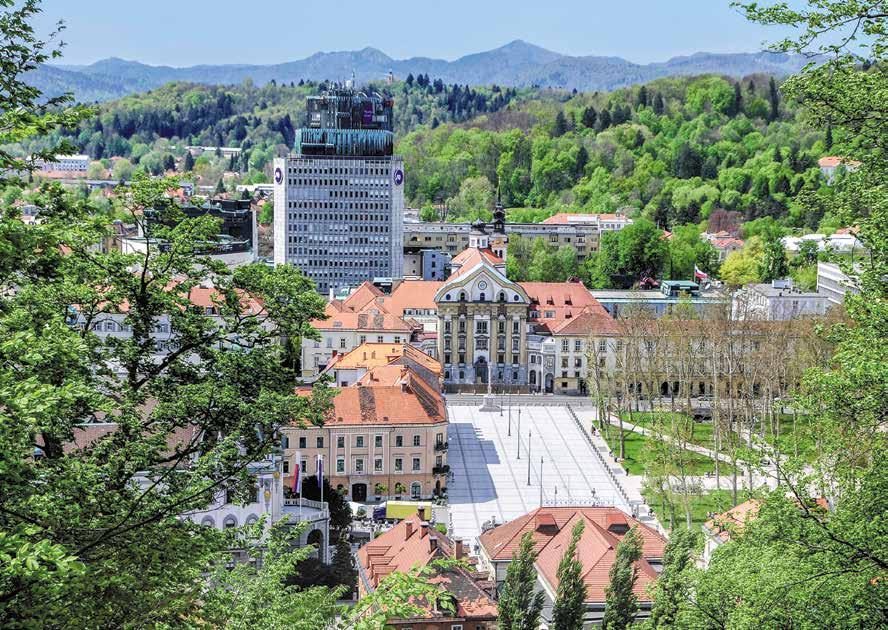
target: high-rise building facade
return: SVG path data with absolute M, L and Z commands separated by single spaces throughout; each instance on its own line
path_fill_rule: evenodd
M 400 278 L 403 274 L 403 252 L 404 174 L 402 158 L 393 155 L 392 100 L 375 93 L 369 95 L 346 87 L 307 99 L 307 126 L 296 131 L 295 156 L 275 159 L 274 166 L 274 258 L 276 264 L 290 263 L 298 267 L 315 282 L 319 292 L 325 293 L 376 278 Z

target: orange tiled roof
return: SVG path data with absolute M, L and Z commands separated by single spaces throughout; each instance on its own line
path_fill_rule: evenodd
M 720 249 L 725 249 L 730 247 L 735 246 L 742 248 L 744 245 L 744 241 L 740 239 L 727 237 L 729 238 L 717 238 L 710 241 L 713 247 Z
M 596 300 L 595 304 L 585 306 L 578 314 L 557 324 L 552 332 L 556 335 L 575 336 L 588 336 L 594 334 L 615 334 L 621 331 L 618 324 Z
M 377 343 L 365 342 L 349 352 L 338 356 L 336 367 L 341 369 L 372 368 L 389 364 L 403 354 L 403 343 Z
M 390 313 L 403 318 L 405 308 L 437 310 L 437 306 L 434 301 L 434 296 L 443 283 L 439 281 L 417 280 L 405 280 L 397 285 L 389 296 L 384 299 L 384 304 Z
M 662 558 L 666 542 L 660 534 L 614 507 L 543 507 L 484 533 L 478 539 L 492 561 L 510 561 L 519 546 L 522 536 L 527 532 L 531 532 L 538 556 L 536 565 L 541 576 L 556 590 L 558 586 L 557 571 L 561 558 L 570 540 L 572 529 L 579 520 L 584 521 L 584 531 L 578 546 L 578 556 L 583 568 L 583 578 L 587 591 L 586 602 L 605 602 L 604 590 L 609 582 L 609 572 L 616 556 L 616 547 L 630 527 L 637 527 L 643 543 L 642 558 L 637 562 L 638 576 L 634 591 L 641 601 L 649 601 L 648 588 L 658 575 L 647 559 Z
M 338 369 L 356 369 L 360 368 L 371 369 L 392 364 L 399 361 L 404 356 L 436 374 L 440 373 L 441 367 L 439 362 L 412 345 L 405 343 L 379 343 L 365 342 L 346 354 L 334 355 L 335 364 L 329 364 L 328 368 L 334 365 Z
M 407 377 L 408 367 L 400 365 L 379 365 L 367 371 L 357 382 L 358 386 L 371 387 L 387 387 L 398 386 L 407 381 Z
M 841 164 L 845 164 L 847 166 L 858 167 L 861 163 L 858 161 L 839 156 L 826 156 L 818 159 L 818 165 L 822 168 L 836 167 Z
M 579 222 L 598 223 L 598 215 L 594 214 L 572 213 L 557 213 L 542 221 L 543 224 L 568 224 L 573 217 L 573 222 Z
M 486 263 L 493 266 L 500 265 L 504 265 L 505 261 L 497 256 L 490 249 L 468 248 L 456 255 L 451 261 L 451 265 L 456 267 L 449 278 L 455 278 L 466 274 L 473 270 L 480 265 Z
M 742 532 L 747 521 L 756 517 L 761 505 L 759 501 L 755 499 L 750 499 L 732 508 L 721 514 L 715 516 L 704 523 L 704 527 L 723 541 L 729 540 L 732 533 L 738 533 Z
M 527 293 L 531 301 L 531 310 L 539 311 L 539 317 L 528 319 L 532 323 L 547 328 L 550 333 L 554 333 L 566 321 L 580 316 L 588 306 L 592 315 L 597 318 L 606 313 L 604 309 L 591 295 L 582 282 L 577 280 L 566 282 L 523 282 L 519 284 Z M 551 318 L 546 316 L 547 312 L 552 314 Z
M 336 310 L 334 306 L 328 304 L 326 311 L 329 319 L 321 320 L 313 320 L 310 325 L 319 330 L 337 330 L 397 331 L 408 332 L 413 329 L 402 319 L 388 313 L 354 312 L 346 311 L 340 312 Z
M 347 310 L 353 312 L 359 312 L 368 307 L 371 303 L 378 304 L 383 304 L 382 300 L 377 299 L 385 297 L 383 292 L 368 281 L 365 281 L 350 295 L 346 299 L 336 302 L 342 306 L 342 310 Z
M 611 221 L 622 221 L 629 222 L 630 220 L 626 215 L 609 213 L 603 214 L 577 213 L 557 213 L 542 221 L 543 224 L 558 224 L 581 223 L 597 223 Z
M 387 575 L 397 572 L 405 573 L 417 567 L 426 567 L 435 559 L 453 557 L 456 543 L 422 521 L 418 515 L 410 516 L 359 549 L 357 558 L 374 589 Z M 456 605 L 455 615 L 458 619 L 471 620 L 495 620 L 498 613 L 497 606 L 466 568 L 456 567 L 448 570 L 438 570 L 429 581 L 439 585 L 454 597 Z M 453 617 L 451 613 L 434 610 L 430 607 L 420 616 L 425 619 L 444 616 Z
M 407 367 L 396 366 L 399 370 L 404 369 L 400 385 L 361 386 L 340 388 L 333 400 L 333 408 L 326 422 L 327 425 L 400 424 L 429 424 L 446 423 L 447 419 L 443 396 Z

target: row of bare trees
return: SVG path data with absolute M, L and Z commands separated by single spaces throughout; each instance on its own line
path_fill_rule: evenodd
M 819 334 L 820 320 L 764 321 L 750 313 L 731 313 L 729 305 L 711 307 L 702 315 L 689 304 L 679 304 L 669 315 L 659 318 L 646 308 L 627 309 L 618 321 L 618 330 L 607 335 L 594 335 L 589 340 L 587 386 L 597 405 L 600 428 L 621 459 L 625 457 L 626 425 L 642 424 L 655 438 L 646 440 L 647 453 L 645 474 L 647 486 L 657 495 L 672 524 L 680 508 L 691 527 L 691 498 L 702 491 L 702 482 L 693 469 L 702 457 L 711 458 L 716 488 L 720 489 L 727 476 L 733 504 L 738 502 L 743 474 L 747 490 L 753 487 L 753 471 L 766 458 L 778 467 L 785 456 L 799 456 L 799 421 L 793 403 L 804 370 L 826 364 L 832 348 Z M 780 435 L 791 431 L 794 440 L 781 440 Z M 829 318 L 841 317 L 841 313 L 831 312 Z

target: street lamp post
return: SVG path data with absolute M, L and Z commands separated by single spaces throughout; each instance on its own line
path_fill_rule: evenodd
M 528 449 L 527 458 L 528 462 L 527 485 L 530 486 L 531 484 L 531 448 L 532 430 L 529 429 L 528 436 Z
M 509 394 L 508 401 L 508 430 L 507 435 L 511 437 L 511 394 Z
M 521 408 L 519 407 L 518 415 L 517 440 L 517 459 L 521 460 L 520 459 L 520 435 L 521 413 Z
M 543 505 L 543 471 L 544 459 L 541 455 L 540 462 L 540 507 L 544 506 Z

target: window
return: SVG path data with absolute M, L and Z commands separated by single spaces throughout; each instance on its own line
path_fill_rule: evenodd
M 366 341 L 366 335 L 360 335 L 359 340 L 359 344 L 364 344 Z
M 289 474 L 290 470 L 290 463 L 288 460 L 284 459 L 282 463 L 282 472 L 285 474 Z
M 436 436 L 436 444 L 440 445 L 443 444 L 443 433 L 437 433 Z
M 414 499 L 419 499 L 421 496 L 422 488 L 421 483 L 417 482 L 413 482 L 411 485 L 411 497 Z
M 336 461 L 336 472 L 340 474 L 344 474 L 345 472 L 345 459 L 342 457 L 338 457 Z
M 487 334 L 488 330 L 488 323 L 485 321 L 480 321 L 476 323 L 476 334 Z
M 307 447 L 307 438 L 305 437 L 299 437 L 299 449 L 303 449 Z
M 355 441 L 355 447 L 358 448 L 363 448 L 364 446 L 364 436 L 356 436 Z
M 332 339 L 333 338 L 329 337 L 327 338 L 326 339 L 326 348 L 331 349 L 332 347 Z
M 561 349 L 562 352 L 568 352 L 569 350 L 569 341 L 565 339 L 566 340 L 562 340 Z
M 382 335 L 378 335 L 377 338 L 377 343 L 382 343 L 384 342 L 384 338 Z
M 402 472 L 403 470 L 403 459 L 401 458 L 395 458 L 394 461 L 394 468 L 395 472 Z
M 395 446 L 398 447 L 403 447 L 403 436 L 399 435 L 395 437 Z
M 412 470 L 415 471 L 419 471 L 421 468 L 421 462 L 420 458 L 412 458 Z
M 420 446 L 420 435 L 414 435 L 413 438 L 413 446 Z
M 355 472 L 360 473 L 364 472 L 364 461 L 362 458 L 358 458 L 356 459 L 355 460 Z
M 322 436 L 318 436 L 316 440 L 316 444 L 317 448 L 323 448 L 324 446 L 324 439 Z
M 580 340 L 575 340 L 574 347 L 574 351 L 577 352 L 581 352 L 582 348 L 582 341 Z
M 378 457 L 374 459 L 374 471 L 377 472 L 382 472 L 383 468 L 383 459 Z
M 598 341 L 598 352 L 601 353 L 605 353 L 606 351 L 606 340 L 602 340 L 604 339 Z
M 289 448 L 289 437 L 283 434 L 282 439 L 281 446 L 284 450 Z
M 383 446 L 383 436 L 381 435 L 376 435 L 374 439 L 374 442 L 375 448 L 382 448 Z
M 337 439 L 337 448 L 341 449 L 345 448 L 345 440 L 344 436 L 338 436 Z
M 345 349 L 346 347 L 346 339 L 344 338 L 340 338 L 340 349 Z

